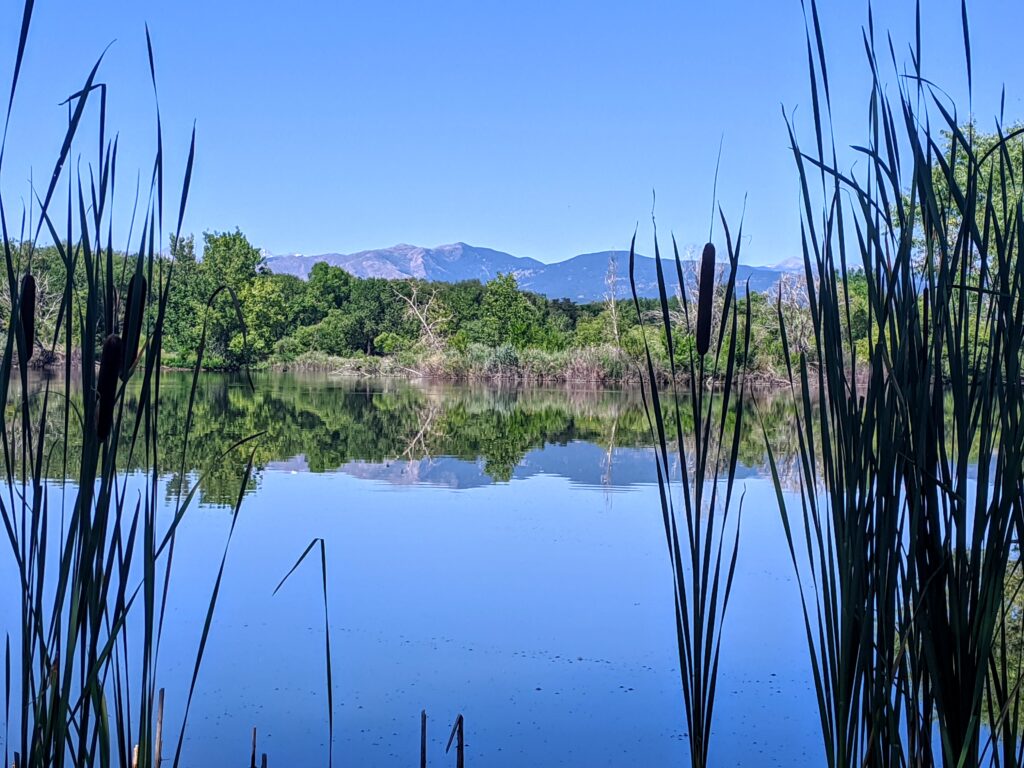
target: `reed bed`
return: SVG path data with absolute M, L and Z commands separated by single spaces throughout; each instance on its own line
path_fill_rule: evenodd
M 1024 529 L 1024 380 L 1021 376 L 1024 300 L 1020 255 L 1024 234 L 1020 179 L 1015 176 L 1013 159 L 1022 153 L 1020 131 L 1005 131 L 998 117 L 996 146 L 980 150 L 964 118 L 921 70 L 920 6 L 910 72 L 898 70 L 892 40 L 879 45 L 870 12 L 863 39 L 872 80 L 865 138 L 857 147 L 857 173 L 840 169 L 831 118 L 832 93 L 817 5 L 808 4 L 807 44 L 814 127 L 810 149 L 804 149 L 791 122 L 790 135 L 802 192 L 802 236 L 808 304 L 814 320 L 814 358 L 786 350 L 800 449 L 800 491 L 788 496 L 779 480 L 771 440 L 766 439 L 793 565 L 800 585 L 825 761 L 828 766 L 1018 766 L 1024 758 L 1020 726 L 1021 614 L 1007 588 L 1019 569 L 1019 546 Z M 859 268 L 866 275 L 870 302 L 866 361 L 857 358 L 845 296 L 851 273 Z M 969 89 L 972 71 L 966 3 L 962 7 L 965 62 Z M 896 84 L 882 80 L 889 65 Z
M 0 441 L 5 479 L 0 501 L 3 535 L 15 566 L 19 611 L 16 635 L 5 638 L 4 697 L 5 766 L 159 766 L 163 760 L 162 694 L 158 695 L 158 661 L 176 533 L 200 486 L 179 490 L 167 517 L 160 487 L 161 448 L 158 433 L 163 325 L 175 266 L 158 255 L 164 236 L 165 171 L 159 106 L 156 110 L 156 147 L 149 186 L 128 222 L 128 249 L 115 251 L 114 196 L 118 146 L 106 123 L 107 86 L 99 78 L 102 55 L 77 91 L 66 100 L 68 128 L 45 189 L 31 191 L 35 202 L 16 239 L 9 228 L 10 211 L 0 197 L 6 289 L 11 293 L 0 370 L 0 402 L 15 404 L 0 410 Z M 33 254 L 42 237 L 58 248 L 66 276 L 54 333 L 46 338 L 36 337 Z M 51 391 L 52 380 L 30 387 L 28 364 L 37 350 L 55 356 L 60 345 L 64 350 L 81 349 L 80 366 L 66 354 L 60 376 L 67 394 L 74 384 L 87 395 L 78 404 Z M 31 26 L 33 2 L 25 3 L 0 156 L 0 173 L 15 94 Z M 180 235 L 196 147 L 193 130 L 173 231 Z M 191 704 L 217 599 L 217 586 L 210 599 L 189 692 Z M 177 767 L 188 711 L 186 707 L 172 761 Z M 236 441 L 220 458 L 249 444 L 252 437 Z M 156 95 L 155 65 L 149 44 L 149 70 Z M 251 454 L 240 488 L 244 489 L 252 464 Z M 119 472 L 121 465 L 142 467 L 134 472 Z M 115 261 L 123 262 L 127 275 L 115 270 Z M 241 490 L 232 514 L 237 521 Z M 68 445 L 72 434 L 80 444 Z
M 655 254 L 662 323 L 644 331 L 646 365 L 644 406 L 657 454 L 657 474 L 665 535 L 673 581 L 677 643 L 691 766 L 700 768 L 713 764 L 710 748 L 724 623 L 729 604 L 738 555 L 742 497 L 737 504 L 733 496 L 747 390 L 740 361 L 746 359 L 750 341 L 750 302 L 742 323 L 735 298 L 742 228 L 734 241 L 722 215 L 728 262 L 724 285 L 715 286 L 716 262 L 714 244 L 704 246 L 694 325 L 690 321 L 690 301 L 678 251 L 673 240 L 674 260 L 678 294 L 683 308 L 683 323 L 670 312 L 670 294 L 655 230 Z M 662 335 L 671 365 L 669 384 L 660 384 L 647 335 Z M 630 248 L 630 282 L 639 324 L 645 325 L 634 276 L 635 234 Z M 695 344 L 683 344 L 681 336 L 695 326 Z M 710 392 L 709 380 L 720 383 L 720 394 Z M 680 436 L 693 431 L 692 449 Z M 683 371 L 676 370 L 676 359 L 686 360 Z M 672 426 L 677 439 L 671 442 Z M 717 328 L 711 321 L 717 313 Z M 684 433 L 684 423 L 693 427 Z

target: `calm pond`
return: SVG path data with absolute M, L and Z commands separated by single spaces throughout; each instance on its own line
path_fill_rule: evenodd
M 420 710 L 428 712 L 430 765 L 455 765 L 444 749 L 455 715 L 465 715 L 468 764 L 492 766 L 662 766 L 686 762 L 686 736 L 675 640 L 672 585 L 647 424 L 638 392 L 491 388 L 275 374 L 255 375 L 253 392 L 243 378 L 206 375 L 200 379 L 186 473 L 180 474 L 181 445 L 191 378 L 165 373 L 161 406 L 162 491 L 170 510 L 177 489 L 199 482 L 198 505 L 187 515 L 178 538 L 159 665 L 168 691 L 167 723 L 179 722 L 206 609 L 227 535 L 246 457 L 237 449 L 217 466 L 214 459 L 237 438 L 262 431 L 255 454 L 257 469 L 245 493 L 188 728 L 182 763 L 193 767 L 246 761 L 253 725 L 272 766 L 326 765 L 328 740 L 322 592 L 318 558 L 308 559 L 275 597 L 274 588 L 315 536 L 326 540 L 335 704 L 335 758 L 337 765 L 418 765 Z M 738 571 L 724 641 L 712 753 L 715 765 L 817 765 L 821 760 L 819 729 L 797 592 L 758 428 L 749 430 L 740 452 L 739 490 L 746 492 Z M 786 405 L 780 400 L 758 405 L 770 431 L 787 432 Z M 17 594 L 3 590 L 0 632 L 13 632 Z M 13 572 L 5 549 L 0 576 L 8 584 Z

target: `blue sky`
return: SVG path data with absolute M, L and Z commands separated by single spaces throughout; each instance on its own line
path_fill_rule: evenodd
M 121 134 L 118 193 L 125 225 L 139 167 L 148 168 L 154 145 L 153 102 L 149 86 L 143 24 L 149 22 L 154 39 L 169 179 L 172 190 L 180 178 L 193 119 L 197 126 L 197 160 L 185 229 L 193 232 L 240 228 L 256 244 L 274 253 L 351 251 L 407 242 L 431 246 L 460 240 L 550 262 L 588 251 L 627 246 L 635 224 L 649 251 L 651 194 L 656 189 L 659 227 L 685 243 L 703 242 L 707 229 L 718 140 L 724 141 L 718 200 L 734 221 L 746 201 L 746 262 L 773 263 L 797 255 L 799 226 L 796 179 L 782 115 L 784 105 L 805 133 L 811 125 L 802 16 L 799 0 L 650 1 L 629 2 L 446 0 L 422 2 L 319 0 L 291 3 L 226 0 L 160 2 L 39 0 L 11 127 L 2 183 L 8 208 L 27 192 L 30 171 L 38 182 L 49 174 L 63 135 L 65 111 L 56 105 L 80 85 L 99 52 L 113 39 L 100 74 L 111 87 L 110 122 Z M 1024 7 L 1018 0 L 984 0 L 970 4 L 975 80 L 975 112 L 982 125 L 991 125 L 1006 82 L 1008 118 L 1024 118 L 1024 62 L 1017 52 Z M 842 144 L 862 142 L 867 86 L 861 35 L 866 3 L 825 0 L 820 4 L 837 107 L 836 134 Z M 924 0 L 924 69 L 966 107 L 959 0 Z M 913 2 L 896 0 L 876 4 L 876 27 L 891 31 L 901 53 L 913 38 Z M 8 78 L 16 46 L 21 2 L 8 2 L 0 29 L 0 71 Z M 83 165 L 94 157 L 93 144 L 81 143 Z

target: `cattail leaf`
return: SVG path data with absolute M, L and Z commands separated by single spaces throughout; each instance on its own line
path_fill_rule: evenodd
M 25 0 L 18 46 L 12 78 L 2 142 L 0 142 L 0 165 L 2 160 L 6 146 L 6 138 L 12 112 L 15 94 L 24 57 L 34 4 L 34 0 Z
M 5 696 L 5 717 L 4 722 L 5 752 L 4 765 L 9 764 L 9 758 L 8 745 L 10 744 L 9 735 L 11 687 L 11 661 L 10 638 L 9 634 L 5 634 L 5 676 L 4 680 Z
M 147 284 L 146 278 L 138 272 L 132 276 L 126 297 L 124 321 L 121 329 L 124 336 L 124 351 L 121 375 L 122 381 L 127 381 L 135 365 L 137 357 L 142 328 L 146 300 Z
M 227 557 L 236 527 L 243 498 L 252 474 L 256 448 L 255 446 L 249 455 L 237 498 L 232 511 L 230 525 L 219 567 L 207 609 L 199 645 L 196 655 L 177 745 L 172 764 L 175 768 L 179 767 L 185 731 L 204 655 L 209 638 L 215 611 L 224 575 Z

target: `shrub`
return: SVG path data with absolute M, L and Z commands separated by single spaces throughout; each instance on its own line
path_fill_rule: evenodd
M 492 375 L 506 375 L 512 372 L 519 367 L 519 356 L 515 348 L 510 344 L 503 344 L 491 350 L 484 369 L 485 373 Z

